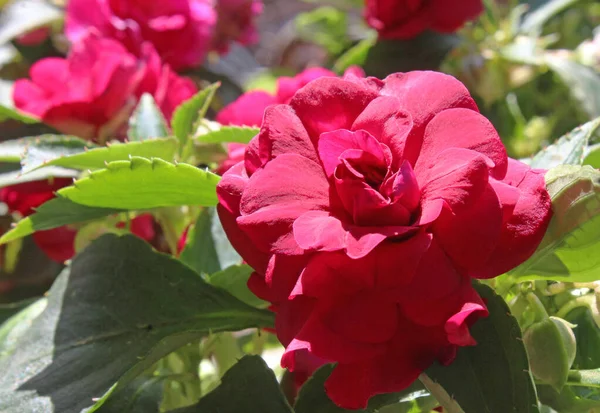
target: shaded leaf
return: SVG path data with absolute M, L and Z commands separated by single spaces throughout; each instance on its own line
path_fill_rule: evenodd
M 204 117 L 216 92 L 220 85 L 219 83 L 215 83 L 200 91 L 190 99 L 182 103 L 175 111 L 172 118 L 171 125 L 173 132 L 178 139 L 182 147 L 184 146 L 190 136 L 194 133 L 196 123 Z
M 254 307 L 261 308 L 267 308 L 269 303 L 260 299 L 251 292 L 247 285 L 248 280 L 254 269 L 244 264 L 242 265 L 233 265 L 221 271 L 216 272 L 210 275 L 207 281 L 212 285 L 223 289 L 241 301 Z
M 525 15 L 520 25 L 519 30 L 522 32 L 531 33 L 538 36 L 540 34 L 545 23 L 546 23 L 553 17 L 565 10 L 579 1 L 580 0 L 550 0 L 541 5 Z
M 525 262 L 509 272 L 519 280 L 529 280 L 540 279 L 576 282 L 594 281 L 598 279 L 598 269 L 600 265 L 600 172 L 588 166 L 579 166 L 563 165 L 550 170 L 545 177 L 548 191 L 552 199 L 553 216 L 541 244 L 533 255 Z
M 148 378 L 137 378 L 115 395 L 102 401 L 98 408 L 90 410 L 89 413 L 93 412 L 102 413 L 160 413 L 160 406 L 163 396 L 164 381 L 161 376 Z
M 151 160 L 139 157 L 132 157 L 131 161 L 115 161 L 107 164 L 106 169 L 99 170 L 92 173 L 87 177 L 75 182 L 73 186 L 63 188 L 57 193 L 72 201 L 87 206 L 136 210 L 170 206 L 192 205 L 211 206 L 218 203 L 215 188 L 221 177 L 188 164 L 174 164 L 155 158 Z
M 74 136 L 64 135 L 58 135 L 48 134 L 46 135 L 34 136 L 5 141 L 0 143 L 0 160 L 10 162 L 20 162 L 24 157 L 27 150 L 31 145 L 38 145 L 51 148 L 55 147 L 57 148 L 64 147 L 65 153 L 77 153 L 77 151 L 82 151 L 86 148 L 96 147 L 97 145 Z
M 25 113 L 20 111 L 15 108 L 7 107 L 9 106 L 0 105 L 0 121 L 5 121 L 3 120 L 10 119 L 15 120 L 27 124 L 33 124 L 40 123 L 39 119 L 32 117 Z
M 74 178 L 79 176 L 80 172 L 74 170 L 57 167 L 50 167 L 32 172 L 24 175 L 20 169 L 2 173 L 0 173 L 0 188 L 17 184 L 48 179 L 53 177 L 60 178 Z
M 245 356 L 225 373 L 218 387 L 200 400 L 196 405 L 171 411 L 168 413 L 206 413 L 210 412 L 227 413 L 293 413 L 280 390 L 274 373 L 265 363 L 260 356 Z
M 47 166 L 58 166 L 75 169 L 101 169 L 106 167 L 106 162 L 111 162 L 119 160 L 129 160 L 132 155 L 147 158 L 158 158 L 168 161 L 172 161 L 177 153 L 178 141 L 173 138 L 160 138 L 146 141 L 137 141 L 125 143 L 115 143 L 106 147 L 99 147 L 88 150 L 79 148 L 72 150 L 66 146 L 42 143 L 38 144 L 30 144 L 27 149 L 23 161 L 23 172 L 26 173 Z
M 474 286 L 487 305 L 490 315 L 486 318 L 478 320 L 471 328 L 471 334 L 477 342 L 477 346 L 467 347 L 459 347 L 455 360 L 448 366 L 442 366 L 436 363 L 427 370 L 426 374 L 436 385 L 440 385 L 443 389 L 460 407 L 465 413 L 505 413 L 509 412 L 530 413 L 539 412 L 535 390 L 529 370 L 527 355 L 522 342 L 520 328 L 504 300 L 493 291 L 490 287 L 477 283 Z M 457 406 L 445 404 L 443 400 L 437 399 L 451 413 L 457 411 Z M 437 397 L 438 391 L 425 383 L 429 390 Z
M 37 231 L 52 229 L 65 225 L 84 222 L 101 218 L 121 212 L 125 210 L 107 208 L 89 207 L 75 203 L 61 196 L 57 196 L 38 207 L 35 213 L 20 220 L 14 228 L 4 234 L 0 238 L 0 244 L 4 244 L 16 239 L 24 237 Z
M 145 141 L 143 140 L 169 136 L 167 123 L 160 109 L 157 105 L 152 95 L 144 92 L 136 108 L 129 121 L 129 126 L 127 134 L 130 141 Z
M 217 332 L 269 326 L 273 322 L 271 313 L 249 307 L 228 294 L 205 283 L 191 270 L 170 256 L 153 251 L 147 243 L 133 236 L 105 235 L 94 242 L 81 254 L 75 257 L 71 266 L 59 276 L 49 293 L 47 306 L 15 343 L 10 356 L 0 359 L 0 368 L 3 372 L 0 382 L 0 412 L 17 413 L 37 411 L 69 413 L 80 412 L 93 404 L 92 399 L 100 397 L 109 390 L 114 397 L 135 378 L 158 360 L 183 345 L 197 339 L 210 331 Z
M 260 128 L 244 126 L 221 126 L 220 129 L 197 135 L 195 138 L 199 143 L 224 143 L 228 142 L 247 143 L 260 132 Z
M 229 242 L 214 208 L 207 208 L 202 211 L 193 227 L 188 232 L 185 246 L 180 256 L 181 261 L 188 265 L 200 274 L 210 274 L 224 269 L 232 265 L 241 263 L 242 259 Z
M 536 154 L 529 165 L 533 168 L 549 169 L 561 165 L 581 165 L 583 161 L 585 148 L 600 126 L 600 117 L 596 119 L 578 127 L 573 130 Z
M 580 370 L 585 369 L 600 369 L 600 330 L 593 318 L 590 307 L 577 307 L 565 315 L 564 319 L 569 322 L 577 326 L 573 331 L 576 338 L 577 349 L 574 362 L 572 368 Z
M 358 66 L 363 66 L 367 60 L 368 54 L 371 48 L 375 45 L 377 37 L 375 34 L 367 38 L 362 40 L 343 53 L 336 61 L 333 68 L 337 73 L 342 73 L 351 66 L 355 65 Z

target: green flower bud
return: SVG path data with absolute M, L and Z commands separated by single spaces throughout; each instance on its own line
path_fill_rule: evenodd
M 560 392 L 566 381 L 569 370 L 575 358 L 576 352 L 576 339 L 572 329 L 573 325 L 560 318 L 553 316 L 533 324 L 525 331 L 523 339 L 529 358 L 530 367 L 532 372 L 535 377 L 547 383 Z

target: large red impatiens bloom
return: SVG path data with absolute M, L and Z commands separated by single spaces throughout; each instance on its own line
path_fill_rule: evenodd
M 141 45 L 145 42 L 150 42 L 156 48 L 162 59 L 177 70 L 198 65 L 203 61 L 208 51 L 214 49 L 223 52 L 227 51 L 229 42 L 236 41 L 246 44 L 254 42 L 258 36 L 253 25 L 253 19 L 262 9 L 262 2 L 257 0 L 75 0 L 70 0 L 67 5 L 66 18 L 66 36 L 75 44 L 92 28 L 99 31 L 103 36 L 115 39 L 124 44 L 129 51 L 137 55 L 142 55 Z
M 46 58 L 35 63 L 30 70 L 31 79 L 16 80 L 13 95 L 16 107 L 40 118 L 46 123 L 64 133 L 73 134 L 86 139 L 93 139 L 103 134 L 113 137 L 120 126 L 124 125 L 138 98 L 144 93 L 152 94 L 166 117 L 170 117 L 174 109 L 178 104 L 194 95 L 196 87 L 190 79 L 180 77 L 173 72 L 168 65 L 163 64 L 150 43 L 142 44 L 142 57 L 138 58 L 130 53 L 119 43 L 110 39 L 100 38 L 96 33 L 90 32 L 79 42 L 75 44 L 67 58 Z
M 365 17 L 369 25 L 376 29 L 382 38 L 395 39 L 409 39 L 428 29 L 445 33 L 453 33 L 463 26 L 465 22 L 475 19 L 483 10 L 482 0 L 366 0 Z
M 295 93 L 311 81 L 321 77 L 337 77 L 333 71 L 318 67 L 314 67 L 305 70 L 293 77 L 282 76 L 277 79 L 276 90 L 274 94 L 258 90 L 245 93 L 236 100 L 223 108 L 217 115 L 216 120 L 220 123 L 226 125 L 251 126 L 261 126 L 265 109 L 270 105 L 288 103 Z M 246 145 L 237 143 L 229 143 L 228 148 L 228 158 L 221 163 L 217 172 L 221 174 L 243 159 Z M 364 77 L 364 72 L 358 67 L 350 67 L 346 73 Z
M 64 187 L 71 185 L 73 181 L 71 178 L 53 178 L 46 180 L 34 181 L 14 185 L 0 189 L 0 202 L 4 202 L 11 213 L 17 213 L 22 217 L 26 217 L 34 213 L 36 208 L 55 197 L 55 192 Z M 32 237 L 34 241 L 43 252 L 52 260 L 61 263 L 73 257 L 75 253 L 74 244 L 76 231 L 65 226 L 48 230 L 35 232 Z M 149 214 L 142 214 L 131 221 L 131 232 L 144 240 L 151 241 L 154 237 L 153 217 Z
M 373 394 L 399 391 L 415 380 L 434 360 L 451 363 L 457 346 L 475 345 L 468 327 L 488 311 L 471 284 L 471 278 L 490 278 L 506 272 L 529 257 L 541 241 L 552 212 L 542 172 L 509 158 L 492 124 L 481 115 L 465 87 L 453 77 L 431 71 L 389 75 L 385 80 L 352 76 L 320 78 L 309 83 L 292 97 L 289 104 L 273 105 L 266 109 L 260 132 L 248 145 L 244 160 L 226 172 L 218 186 L 219 215 L 229 239 L 247 263 L 255 269 L 248 286 L 260 297 L 274 303 L 277 335 L 286 348 L 281 364 L 293 371 L 310 356 L 338 364 L 326 383 L 327 394 L 338 404 L 347 408 L 362 408 Z

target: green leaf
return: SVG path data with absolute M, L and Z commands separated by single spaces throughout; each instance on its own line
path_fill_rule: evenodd
M 260 356 L 245 356 L 224 374 L 220 385 L 214 390 L 200 400 L 196 405 L 171 411 L 168 413 L 208 413 L 212 412 L 225 413 L 293 413 L 293 412 L 280 390 L 274 373 L 265 363 Z
M 129 121 L 129 126 L 127 134 L 130 141 L 142 141 L 155 138 L 169 136 L 167 123 L 160 109 L 157 105 L 152 95 L 144 92 L 134 112 Z
M 558 412 L 563 413 L 595 413 L 596 409 L 600 408 L 600 401 L 581 398 L 575 394 L 572 387 L 565 386 L 559 394 L 549 385 L 538 385 L 537 387 L 539 399 L 542 403 L 553 408 Z
M 553 216 L 542 242 L 534 254 L 525 262 L 509 272 L 520 281 L 540 279 L 575 282 L 585 282 L 597 280 L 600 263 L 600 172 L 588 166 L 579 166 L 563 165 L 550 170 L 545 177 L 548 191 L 552 199 Z
M 378 37 L 374 34 L 362 40 L 343 53 L 336 61 L 333 68 L 337 73 L 342 73 L 351 66 L 355 65 L 358 66 L 363 66 L 366 62 L 369 51 L 375 44 Z
M 569 89 L 573 96 L 580 104 L 582 108 L 592 119 L 600 116 L 600 75 L 591 68 L 583 65 L 575 61 L 546 52 L 545 61 L 549 68 L 553 70 L 562 80 Z
M 31 304 L 37 300 L 33 299 L 27 299 L 22 301 L 11 303 L 6 303 L 0 304 L 0 325 L 5 321 Z
M 4 44 L 9 42 L 20 35 L 40 27 L 51 24 L 62 19 L 63 13 L 56 7 L 45 1 L 33 0 L 17 0 L 8 4 L 2 11 L 0 18 L 0 44 Z
M 174 138 L 160 138 L 144 141 L 137 141 L 125 143 L 114 143 L 109 146 L 95 148 L 88 150 L 78 148 L 72 151 L 64 146 L 42 144 L 30 144 L 22 161 L 24 173 L 48 166 L 59 166 L 68 168 L 84 170 L 89 169 L 102 169 L 106 167 L 106 163 L 121 160 L 129 160 L 133 155 L 145 158 L 158 158 L 168 161 L 172 161 L 177 153 L 178 141 Z
M 163 396 L 164 380 L 161 376 L 148 378 L 137 378 L 115 395 L 102 400 L 98 403 L 99 407 L 91 409 L 89 412 L 106 413 L 159 413 Z
M 34 124 L 42 122 L 39 119 L 32 117 L 25 113 L 20 111 L 15 108 L 7 107 L 9 106 L 0 105 L 0 121 L 5 121 L 3 120 L 10 119 L 15 120 L 27 124 Z
M 44 310 L 47 304 L 47 300 L 44 298 L 31 303 L 23 309 L 6 320 L 0 327 L 0 362 L 4 357 L 9 355 L 15 351 L 22 335 L 26 333 L 32 321 L 36 319 Z
M 477 283 L 474 286 L 487 305 L 490 315 L 486 318 L 478 320 L 471 328 L 471 333 L 478 345 L 470 347 L 459 347 L 456 358 L 450 366 L 442 366 L 436 363 L 426 371 L 426 376 L 435 383 L 434 388 L 425 377 L 426 386 L 436 398 L 439 393 L 438 384 L 446 394 L 451 396 L 456 403 L 448 405 L 438 398 L 441 404 L 451 412 L 457 411 L 456 402 L 465 413 L 505 413 L 510 412 L 529 413 L 538 412 L 536 394 L 531 375 L 528 370 L 528 361 L 526 351 L 523 345 L 519 326 L 503 299 L 487 286 Z
M 73 170 L 57 167 L 49 167 L 23 175 L 20 169 L 0 174 L 0 188 L 13 185 L 29 182 L 49 179 L 53 177 L 58 178 L 76 178 L 81 172 Z
M 193 97 L 180 105 L 175 111 L 172 118 L 171 125 L 174 135 L 178 138 L 182 148 L 184 147 L 188 139 L 195 131 L 195 127 L 198 121 L 204 118 L 215 94 L 220 85 L 219 83 L 215 83 L 200 91 Z
M 520 26 L 519 31 L 526 33 L 531 33 L 536 35 L 540 34 L 545 23 L 558 14 L 567 9 L 579 1 L 580 0 L 550 0 L 530 13 L 526 14 Z
M 596 144 L 590 146 L 586 149 L 584 158 L 583 165 L 589 165 L 596 169 L 600 169 L 600 144 Z
M 57 196 L 38 207 L 35 213 L 20 220 L 14 228 L 4 234 L 0 238 L 0 244 L 4 244 L 19 238 L 24 237 L 37 231 L 46 230 L 59 227 L 65 225 L 84 222 L 105 217 L 111 215 L 125 211 L 118 209 L 91 207 L 86 206 L 75 203 L 61 196 Z
M 248 280 L 254 269 L 244 264 L 242 265 L 233 265 L 223 270 L 210 275 L 207 281 L 212 285 L 223 289 L 241 301 L 251 306 L 259 308 L 267 308 L 269 303 L 260 299 L 251 292 L 247 285 Z
M 299 13 L 295 18 L 295 26 L 298 37 L 302 40 L 319 45 L 326 49 L 332 55 L 338 55 L 346 48 L 349 43 L 347 13 L 335 7 L 329 6 L 320 6 L 306 12 Z
M 584 157 L 584 151 L 596 131 L 600 126 L 600 117 L 596 119 L 578 127 L 559 139 L 553 144 L 547 147 L 534 156 L 529 165 L 533 168 L 549 169 L 561 165 L 581 165 Z
M 330 400 L 325 391 L 324 384 L 336 365 L 330 363 L 320 368 L 307 381 L 301 388 L 294 406 L 294 412 L 299 413 L 375 413 L 385 406 L 395 404 L 394 413 L 408 413 L 413 406 L 415 401 L 419 399 L 431 399 L 429 394 L 418 380 L 401 392 L 378 395 L 371 398 L 366 409 L 354 410 L 347 410 L 339 407 Z M 436 406 L 438 402 L 434 402 L 432 408 Z
M 244 126 L 221 126 L 220 129 L 197 135 L 195 138 L 198 143 L 223 143 L 230 142 L 243 143 L 247 144 L 255 136 L 260 132 L 260 128 Z
M 232 265 L 241 263 L 242 259 L 229 242 L 214 208 L 207 208 L 202 211 L 193 227 L 188 232 L 186 244 L 180 256 L 180 260 L 192 268 L 200 274 L 211 274 L 215 272 L 220 271 Z
M 106 168 L 93 172 L 87 177 L 75 182 L 73 186 L 61 189 L 57 193 L 76 203 L 93 207 L 114 208 L 136 210 L 170 206 L 192 205 L 211 206 L 216 205 L 218 201 L 216 195 L 215 188 L 221 177 L 188 164 L 174 164 L 155 158 L 151 160 L 139 157 L 132 157 L 130 161 L 115 161 L 107 164 Z
M 600 329 L 594 320 L 590 307 L 577 307 L 564 316 L 565 320 L 577 326 L 573 331 L 575 335 L 577 348 L 575 359 L 572 368 L 581 370 L 584 369 L 600 369 Z
M 210 332 L 233 331 L 253 327 L 264 327 L 272 325 L 273 319 L 272 313 L 247 306 L 224 291 L 213 287 L 206 283 L 191 270 L 170 256 L 153 251 L 151 246 L 135 236 L 104 235 L 73 259 L 72 265 L 58 277 L 48 295 L 48 303 L 44 311 L 31 323 L 31 327 L 15 342 L 11 354 L 0 359 L 0 411 L 7 413 L 44 412 L 78 413 L 93 404 L 93 400 L 109 391 L 114 397 L 135 378 L 164 356 L 185 344 L 197 339 Z

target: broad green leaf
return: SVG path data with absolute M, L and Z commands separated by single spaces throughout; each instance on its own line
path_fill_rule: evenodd
M 229 370 L 224 375 L 219 386 L 200 400 L 196 405 L 171 411 L 169 413 L 252 413 L 294 413 L 282 394 L 273 371 L 267 366 L 260 356 L 245 356 Z
M 542 242 L 532 257 L 509 273 L 515 276 L 519 281 L 540 279 L 576 282 L 594 281 L 598 279 L 600 264 L 600 172 L 589 166 L 581 166 L 563 165 L 550 170 L 545 177 L 548 191 L 552 199 L 553 216 Z
M 32 117 L 25 113 L 18 110 L 17 109 L 2 105 L 0 105 L 0 122 L 6 119 L 10 119 L 18 121 L 23 123 L 30 124 L 40 123 L 39 119 Z
M 0 325 L 5 321 L 31 304 L 36 300 L 27 299 L 27 300 L 17 302 L 13 303 L 6 303 L 0 304 Z M 1 332 L 1 326 L 0 329 Z
M 2 11 L 0 18 L 0 44 L 4 44 L 9 42 L 20 35 L 39 27 L 51 24 L 62 19 L 63 14 L 59 8 L 52 6 L 49 2 L 37 0 L 17 0 L 8 4 Z
M 86 413 L 94 412 L 101 413 L 160 413 L 160 406 L 163 396 L 164 378 L 160 376 L 156 377 L 144 378 L 141 377 L 134 380 L 128 385 L 112 397 L 108 397 L 100 402 L 98 408 L 93 408 Z
M 185 145 L 188 139 L 195 131 L 195 127 L 198 121 L 204 118 L 215 94 L 220 85 L 219 83 L 215 83 L 200 91 L 193 97 L 180 105 L 175 111 L 172 118 L 171 125 L 173 132 L 178 139 L 182 147 Z
M 351 66 L 355 65 L 359 66 L 363 66 L 366 62 L 369 51 L 375 44 L 377 39 L 377 37 L 374 33 L 367 38 L 362 40 L 343 53 L 336 61 L 333 68 L 337 73 L 342 73 Z
M 583 65 L 573 60 L 549 53 L 545 54 L 545 61 L 549 68 L 553 70 L 562 80 L 569 89 L 574 98 L 579 102 L 582 108 L 592 119 L 600 116 L 600 75 L 591 68 Z
M 167 123 L 160 109 L 157 105 L 152 95 L 145 93 L 142 96 L 134 112 L 129 121 L 129 126 L 127 134 L 129 140 L 134 141 L 145 141 L 143 140 L 169 136 Z
M 584 158 L 583 163 L 585 165 L 589 165 L 596 169 L 600 169 L 600 144 L 596 144 L 590 146 L 586 149 Z
M 114 143 L 109 146 L 77 150 L 72 151 L 62 146 L 42 144 L 30 144 L 26 151 L 23 161 L 23 169 L 24 173 L 48 166 L 57 166 L 81 170 L 92 169 L 102 169 L 106 167 L 106 163 L 121 160 L 129 160 L 133 155 L 145 158 L 158 158 L 168 161 L 172 161 L 177 153 L 178 141 L 174 138 L 160 138 L 146 141 L 137 141 L 125 143 Z
M 0 161 L 11 162 L 20 162 L 25 155 L 28 148 L 33 145 L 38 145 L 42 147 L 55 148 L 59 148 L 64 147 L 64 152 L 69 153 L 75 153 L 78 151 L 82 151 L 86 148 L 91 148 L 97 146 L 92 143 L 73 136 L 65 135 L 55 135 L 49 134 L 45 135 L 27 137 L 11 140 L 0 143 Z
M 537 35 L 539 35 L 545 23 L 553 17 L 565 10 L 579 1 L 580 0 L 548 0 L 541 6 L 526 14 L 519 28 L 521 32 L 530 33 Z
M 59 227 L 65 225 L 84 222 L 109 216 L 124 211 L 119 209 L 91 207 L 75 203 L 61 196 L 57 196 L 38 207 L 35 213 L 20 220 L 14 228 L 4 234 L 0 238 L 0 244 L 4 244 L 16 239 L 24 237 L 37 231 L 46 230 Z
M 210 275 L 207 281 L 212 285 L 223 289 L 246 304 L 259 308 L 267 308 L 269 303 L 260 299 L 251 292 L 247 285 L 248 280 L 254 269 L 244 264 L 242 265 L 234 265 Z
M 157 361 L 174 350 L 211 332 L 242 330 L 246 328 L 271 326 L 273 321 L 272 313 L 247 306 L 224 291 L 213 287 L 206 283 L 194 272 L 170 256 L 153 251 L 151 246 L 135 236 L 104 235 L 74 258 L 71 266 L 60 275 L 49 292 L 47 306 L 26 331 L 14 344 L 10 356 L 0 359 L 0 411 L 7 413 L 40 412 L 78 413 L 94 404 L 93 400 L 110 391 L 113 398 L 133 380 Z M 94 409 L 103 407 L 97 404 Z
M 247 144 L 255 136 L 260 132 L 260 128 L 241 126 L 221 126 L 220 129 L 211 131 L 197 135 L 194 139 L 200 143 L 225 143 L 230 142 L 243 143 Z
M 561 165 L 581 165 L 583 161 L 584 151 L 590 140 L 594 135 L 600 126 L 600 117 L 596 119 L 578 127 L 559 139 L 553 144 L 540 151 L 529 164 L 533 168 L 549 169 Z
M 180 256 L 181 261 L 188 265 L 200 274 L 211 274 L 215 272 L 220 271 L 232 265 L 241 263 L 242 259 L 229 242 L 214 208 L 207 208 L 202 211 L 193 227 L 188 231 L 186 244 Z
M 418 380 L 401 392 L 378 395 L 371 398 L 366 409 L 354 410 L 349 410 L 341 408 L 336 405 L 330 400 L 325 391 L 324 384 L 334 369 L 335 364 L 329 364 L 320 368 L 307 381 L 301 388 L 294 406 L 294 412 L 299 413 L 376 413 L 385 406 L 394 405 L 393 413 L 409 413 L 411 408 L 415 405 L 417 400 L 422 401 L 428 400 L 423 405 L 428 411 L 437 405 L 437 401 L 432 403 L 429 394 Z
M 443 400 L 438 400 L 450 412 L 459 411 L 454 404 L 458 404 L 465 413 L 505 413 L 509 412 L 530 413 L 539 412 L 534 385 L 529 370 L 527 355 L 522 342 L 520 328 L 503 299 L 487 286 L 478 283 L 474 286 L 486 303 L 490 314 L 487 318 L 480 319 L 471 328 L 471 333 L 478 345 L 470 347 L 459 347 L 455 360 L 448 366 L 442 366 L 436 363 L 425 372 L 426 376 L 453 398 L 456 403 L 446 405 Z M 426 382 L 426 386 L 434 396 L 438 396 L 438 391 Z
M 0 188 L 4 187 L 28 182 L 44 180 L 53 178 L 74 178 L 79 176 L 80 172 L 74 170 L 57 167 L 50 167 L 32 172 L 24 175 L 20 169 L 2 173 L 0 173 Z
M 209 206 L 216 205 L 218 201 L 216 195 L 215 188 L 221 177 L 188 164 L 173 164 L 157 158 L 150 160 L 139 157 L 132 157 L 130 161 L 116 161 L 107 164 L 105 169 L 93 172 L 87 177 L 77 181 L 72 186 L 60 189 L 57 193 L 76 203 L 93 207 L 114 208 L 136 210 L 170 206 L 192 205 Z

